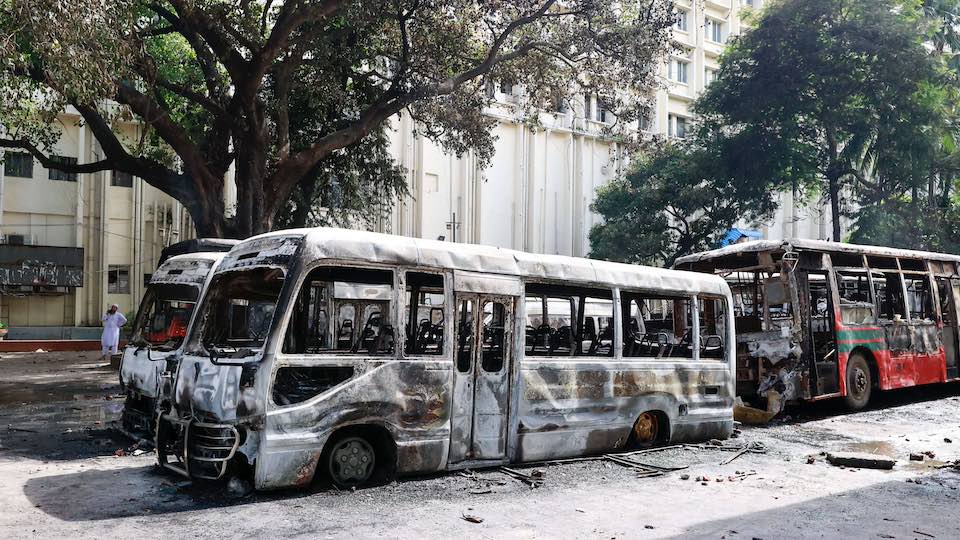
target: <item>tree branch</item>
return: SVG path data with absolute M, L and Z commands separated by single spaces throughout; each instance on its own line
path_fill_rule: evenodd
M 0 138 L 0 147 L 11 148 L 18 148 L 28 151 L 44 168 L 58 170 L 67 173 L 76 173 L 80 174 L 97 172 L 113 169 L 113 161 L 108 159 L 91 163 L 77 164 L 69 164 L 61 162 L 58 159 L 50 157 L 45 154 L 36 146 L 30 142 L 25 140 Z

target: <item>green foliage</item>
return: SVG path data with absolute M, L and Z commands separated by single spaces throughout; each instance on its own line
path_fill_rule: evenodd
M 799 188 L 828 197 L 834 214 L 834 240 L 839 240 L 839 220 L 849 196 L 862 203 L 909 186 L 923 185 L 930 173 L 929 166 L 939 139 L 937 132 L 939 74 L 916 27 L 911 11 L 903 9 L 894 0 L 778 0 L 763 11 L 755 29 L 734 40 L 723 58 L 717 79 L 695 105 L 705 130 L 750 134 L 757 139 L 771 139 L 791 166 L 785 171 Z M 782 174 L 783 170 L 770 170 L 769 175 Z
M 732 153 L 745 141 L 734 139 L 706 144 L 668 145 L 636 163 L 626 177 L 600 188 L 591 209 L 603 216 L 604 222 L 594 226 L 590 232 L 591 257 L 631 263 L 652 264 L 671 264 L 676 257 L 714 247 L 731 226 L 742 220 L 750 222 L 769 218 L 776 207 L 770 182 L 756 181 L 753 171 L 757 162 L 768 161 L 765 154 Z M 725 155 L 737 155 L 744 159 L 724 159 Z

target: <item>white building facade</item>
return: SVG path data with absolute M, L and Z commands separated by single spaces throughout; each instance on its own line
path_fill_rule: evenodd
M 510 105 L 518 98 L 497 88 L 497 105 L 487 112 L 496 119 L 496 153 L 488 167 L 482 169 L 470 153 L 460 158 L 444 153 L 436 144 L 415 136 L 409 117 L 394 119 L 392 139 L 396 160 L 407 169 L 410 196 L 395 208 L 392 220 L 377 228 L 397 234 L 478 243 L 542 253 L 582 256 L 589 254 L 588 230 L 601 219 L 588 210 L 598 188 L 618 176 L 628 164 L 623 151 L 600 136 L 604 115 L 594 99 L 573 104 L 566 113 L 541 114 L 541 126 L 534 129 L 520 121 Z M 657 93 L 654 113 L 637 127 L 641 130 L 670 137 L 684 138 L 694 119 L 692 103 L 713 80 L 719 68 L 720 57 L 728 39 L 749 28 L 750 16 L 762 7 L 763 0 L 676 0 L 679 15 L 674 30 L 674 50 L 660 70 L 664 85 Z M 830 212 L 819 202 L 803 201 L 789 193 L 781 196 L 780 207 L 772 221 L 759 228 L 763 237 L 773 239 L 790 237 L 830 239 Z
M 109 304 L 117 303 L 128 316 L 135 311 L 143 294 L 144 284 L 154 270 L 163 247 L 177 241 L 193 237 L 194 232 L 187 213 L 179 203 L 136 177 L 111 171 L 86 174 L 69 174 L 45 168 L 27 153 L 6 148 L 0 173 L 0 320 L 10 327 L 10 338 L 68 339 L 97 337 L 96 331 L 78 332 L 75 327 L 96 327 Z M 58 118 L 60 135 L 54 154 L 65 160 L 86 163 L 102 160 L 102 153 L 88 127 L 83 126 L 77 111 L 69 110 Z M 137 125 L 129 124 L 123 134 L 133 141 L 137 135 Z

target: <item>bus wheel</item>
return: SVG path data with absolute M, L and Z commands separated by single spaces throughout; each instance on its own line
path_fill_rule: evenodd
M 331 480 L 339 487 L 346 488 L 361 486 L 370 480 L 374 473 L 376 462 L 376 453 L 373 447 L 365 438 L 353 436 L 354 437 L 346 437 L 335 442 L 329 452 L 327 465 Z
M 846 393 L 845 400 L 848 407 L 852 410 L 859 410 L 864 408 L 868 404 L 871 395 L 872 387 L 871 373 L 866 358 L 860 353 L 854 353 L 849 356 L 846 367 Z
M 649 446 L 658 440 L 660 431 L 660 418 L 655 412 L 648 411 L 641 414 L 634 425 L 633 430 L 633 441 L 635 445 L 644 446 Z

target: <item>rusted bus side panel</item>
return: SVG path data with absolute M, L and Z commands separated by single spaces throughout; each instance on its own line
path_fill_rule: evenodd
M 734 398 L 730 382 L 730 368 L 724 361 L 672 362 L 638 359 L 634 361 L 576 361 L 569 359 L 528 359 L 523 361 L 519 391 L 518 460 L 529 461 L 592 454 L 623 448 L 627 444 L 632 427 L 640 414 L 646 411 L 660 411 L 668 418 L 670 442 L 727 438 L 734 428 L 731 413 Z
M 946 381 L 946 360 L 939 329 L 933 321 L 916 322 L 898 321 L 881 324 L 875 327 L 854 329 L 848 328 L 838 328 L 838 346 L 841 362 L 841 373 L 843 373 L 850 353 L 858 349 L 862 350 L 876 361 L 879 388 L 886 390 Z M 846 394 L 845 381 L 841 380 L 842 392 Z
M 387 429 L 396 443 L 398 473 L 438 471 L 445 467 L 450 436 L 450 409 L 452 382 L 451 364 L 445 360 L 380 360 L 365 358 L 327 358 L 297 359 L 295 365 L 324 366 L 351 366 L 355 369 L 353 378 L 302 403 L 283 407 L 270 403 L 260 442 L 255 475 L 257 489 L 267 489 L 307 483 L 312 479 L 322 449 L 330 435 L 337 429 L 353 425 L 378 425 Z M 278 366 L 291 364 L 279 359 Z

